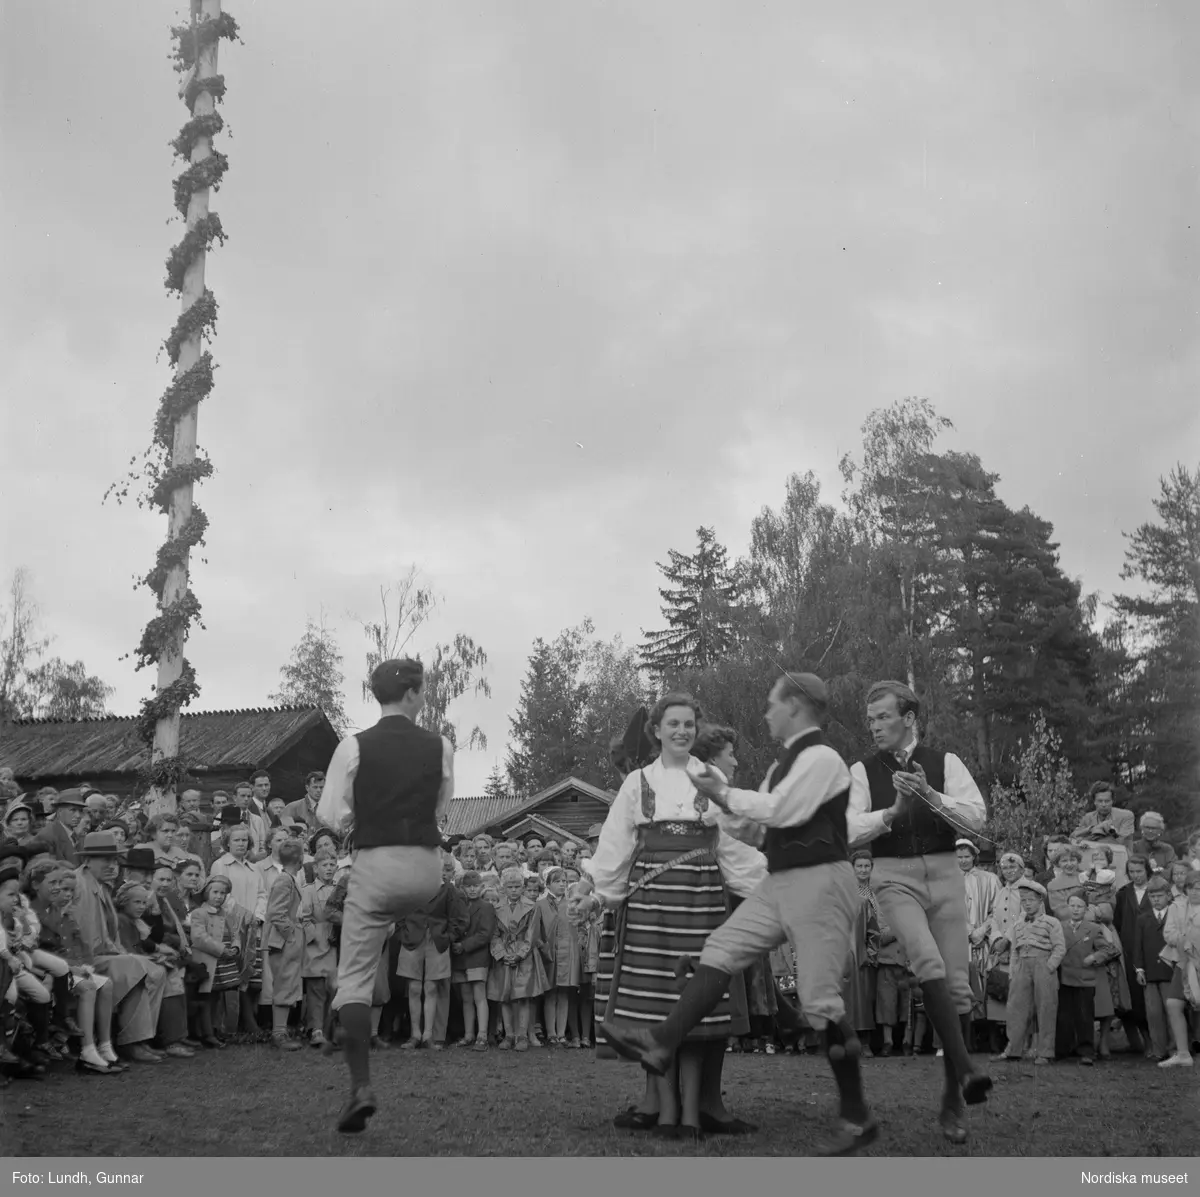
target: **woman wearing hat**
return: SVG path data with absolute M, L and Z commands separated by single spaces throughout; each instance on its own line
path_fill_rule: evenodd
M 3 833 L 22 845 L 34 840 L 33 823 L 34 809 L 21 797 L 19 797 L 10 804 L 3 817 Z
M 149 1042 L 155 1035 L 167 978 L 165 970 L 151 960 L 124 952 L 120 945 L 118 914 L 102 878 L 119 859 L 118 843 L 111 832 L 91 832 L 85 839 L 79 850 L 84 863 L 76 872 L 74 915 L 87 949 L 94 957 L 96 970 L 112 980 L 118 1030 L 117 1040 L 130 1059 L 142 1063 L 159 1063 L 164 1056 L 151 1049 Z

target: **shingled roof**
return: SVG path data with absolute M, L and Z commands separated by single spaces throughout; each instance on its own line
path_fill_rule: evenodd
M 30 781 L 45 777 L 87 777 L 137 772 L 147 751 L 138 734 L 136 716 L 67 720 L 21 720 L 0 725 L 0 763 L 12 769 L 16 777 Z M 338 737 L 323 711 L 315 707 L 272 707 L 206 712 L 184 712 L 180 726 L 180 751 L 198 771 L 268 767 L 312 729 L 324 724 L 334 744 Z
M 507 813 L 524 805 L 525 799 L 519 796 L 507 795 L 502 797 L 482 796 L 452 797 L 447 811 L 444 832 L 448 835 L 461 835 L 492 824 L 504 818 Z

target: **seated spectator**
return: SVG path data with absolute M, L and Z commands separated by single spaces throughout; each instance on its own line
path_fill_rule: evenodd
M 1085 813 L 1072 833 L 1072 837 L 1089 840 L 1109 839 L 1125 842 L 1133 840 L 1135 829 L 1134 813 L 1129 810 L 1114 806 L 1114 791 L 1110 782 L 1095 782 L 1089 790 L 1089 795 L 1093 802 L 1094 809 Z
M 1157 874 L 1167 867 L 1177 857 L 1173 847 L 1162 839 L 1165 829 L 1165 822 L 1161 814 L 1151 811 L 1142 815 L 1139 824 L 1141 838 L 1134 841 L 1130 847 L 1130 855 L 1144 855 L 1149 861 L 1152 874 Z
M 92 832 L 79 850 L 84 863 L 76 872 L 74 916 L 97 971 L 112 980 L 119 1044 L 130 1059 L 140 1063 L 159 1063 L 164 1056 L 150 1048 L 150 1041 L 155 1035 L 166 984 L 166 971 L 142 956 L 125 952 L 121 947 L 118 914 L 104 880 L 116 871 L 118 851 L 115 837 L 109 832 Z

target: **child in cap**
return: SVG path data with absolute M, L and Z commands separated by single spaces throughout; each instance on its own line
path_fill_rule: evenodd
M 1099 924 L 1088 918 L 1088 904 L 1084 894 L 1074 894 L 1067 900 L 1068 918 L 1061 924 L 1066 948 L 1061 966 L 1056 1023 L 1056 1057 L 1061 1059 L 1077 1054 L 1081 1064 L 1092 1066 L 1094 1051 L 1095 995 L 1099 977 L 1103 975 L 1107 985 L 1107 976 L 1101 969 L 1115 953 Z
M 484 880 L 477 871 L 470 870 L 463 873 L 459 886 L 466 907 L 464 924 L 460 937 L 451 944 L 452 968 L 451 982 L 457 985 L 461 996 L 464 1028 L 463 1046 L 471 1046 L 477 1051 L 486 1051 L 488 1046 L 489 1006 L 487 996 L 487 980 L 491 955 L 491 943 L 496 927 L 496 908 L 484 897 Z
M 1046 889 L 1039 882 L 1024 878 L 1015 883 L 1020 895 L 1022 914 L 1013 927 L 1007 1023 L 1007 1047 L 994 1060 L 1020 1060 L 1031 1017 L 1036 1015 L 1037 1024 L 1035 1065 L 1049 1065 L 1054 1058 L 1056 1025 L 1058 1012 L 1058 968 L 1066 953 L 1066 943 L 1061 923 L 1046 911 Z

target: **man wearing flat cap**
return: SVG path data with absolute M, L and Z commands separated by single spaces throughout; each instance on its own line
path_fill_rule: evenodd
M 34 839 L 46 845 L 48 850 L 57 858 L 74 868 L 79 866 L 79 859 L 71 832 L 77 826 L 85 808 L 85 797 L 79 789 L 67 789 L 54 795 L 52 801 L 54 813 Z
M 870 845 L 875 863 L 872 881 L 881 915 L 901 942 L 921 990 L 926 1015 L 943 1044 L 945 1076 L 939 1120 L 945 1139 L 962 1144 L 968 1136 L 964 1106 L 986 1102 L 992 1079 L 972 1063 L 967 1046 L 973 1002 L 969 976 L 969 941 L 965 883 L 956 859 L 958 838 L 981 832 L 986 818 L 984 799 L 960 758 L 920 743 L 918 724 L 920 704 L 916 694 L 901 681 L 878 681 L 867 694 L 867 722 L 878 752 L 852 766 L 848 819 L 851 842 Z
M 850 774 L 839 754 L 825 742 L 820 728 L 829 703 L 825 684 L 813 674 L 787 672 L 775 681 L 768 698 L 766 721 L 772 737 L 781 743 L 776 761 L 758 791 L 734 789 L 713 765 L 691 779 L 697 790 L 720 808 L 722 829 L 764 851 L 769 876 L 705 942 L 698 964 L 670 1015 L 649 1029 L 605 1021 L 602 1029 L 615 1051 L 661 1076 L 685 1038 L 722 1000 L 732 977 L 785 942 L 791 942 L 800 963 L 795 986 L 802 1012 L 812 1029 L 823 1033 L 827 1056 L 839 1092 L 840 1124 L 836 1137 L 821 1150 L 826 1155 L 851 1154 L 878 1138 L 878 1124 L 864 1100 L 860 1068 L 861 1044 L 846 1018 L 841 985 L 861 904 L 855 874 L 849 860 L 846 814 Z

